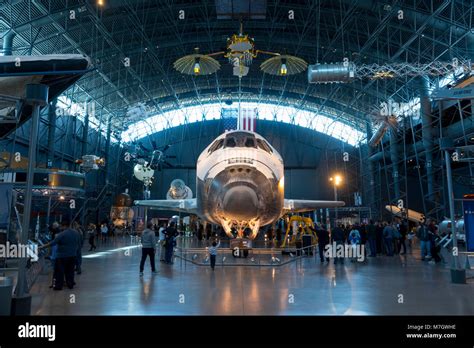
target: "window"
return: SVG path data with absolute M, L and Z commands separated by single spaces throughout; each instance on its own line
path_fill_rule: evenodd
M 212 153 L 217 150 L 223 147 L 224 140 L 222 139 L 217 140 L 219 141 L 214 142 L 211 146 L 208 151 L 208 153 Z
M 249 138 L 246 139 L 245 143 L 245 147 L 254 148 L 256 147 L 254 139 L 249 137 Z
M 236 142 L 234 138 L 233 137 L 229 137 L 227 139 L 226 138 L 225 147 L 229 147 L 232 148 L 236 146 Z
M 365 133 L 356 129 L 349 123 L 339 121 L 340 113 L 327 108 L 325 113 L 321 114 L 312 110 L 296 108 L 291 106 L 279 105 L 268 103 L 242 102 L 240 107 L 251 109 L 258 108 L 259 119 L 289 123 L 293 123 L 294 118 L 294 124 L 309 128 L 336 138 L 346 142 L 351 145 L 356 146 L 360 141 L 365 142 Z M 186 123 L 195 122 L 203 120 L 212 120 L 221 118 L 222 110 L 230 107 L 226 105 L 218 103 L 212 103 L 203 105 L 187 106 L 180 109 L 170 110 L 159 113 L 130 125 L 121 135 L 123 143 L 139 139 L 156 132 Z M 240 140 L 234 133 L 235 141 L 235 147 L 239 146 L 245 147 L 245 140 Z M 344 119 L 351 119 L 351 115 L 343 113 Z M 263 148 L 266 146 L 257 144 L 259 147 Z M 248 137 L 247 132 L 244 139 Z M 105 128 L 102 123 L 102 128 Z
M 257 141 L 258 147 L 269 153 L 272 153 L 271 147 L 264 141 L 260 139 L 257 139 Z

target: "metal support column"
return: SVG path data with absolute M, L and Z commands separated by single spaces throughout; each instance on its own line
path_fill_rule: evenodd
M 55 98 L 51 103 L 48 110 L 48 140 L 47 165 L 48 169 L 53 167 L 54 159 L 54 143 L 55 139 L 56 121 L 57 118 L 56 111 L 57 100 Z
M 89 98 L 86 102 L 86 111 L 85 115 L 84 120 L 82 135 L 82 141 L 81 156 L 87 155 L 88 146 L 88 142 L 89 122 L 89 108 L 90 102 Z
M 399 161 L 399 155 L 398 136 L 397 131 L 391 128 L 390 133 L 390 156 L 392 164 L 392 175 L 394 191 L 394 203 L 400 198 L 400 184 Z
M 420 96 L 422 128 L 422 140 L 425 151 L 425 161 L 426 159 L 425 167 L 427 179 L 427 196 L 428 200 L 432 200 L 434 195 L 434 182 L 433 159 L 433 150 L 434 146 L 433 139 L 433 118 L 431 112 L 431 102 L 429 98 L 429 81 L 427 77 L 422 78 L 422 85 L 420 89 Z
M 26 102 L 33 106 L 29 148 L 28 165 L 25 192 L 24 197 L 24 207 L 22 229 L 19 241 L 20 245 L 27 245 L 29 237 L 29 231 L 32 202 L 33 197 L 32 192 L 38 140 L 39 123 L 40 113 L 40 107 L 47 104 L 49 87 L 47 85 L 35 84 L 28 84 L 26 87 Z M 19 263 L 18 281 L 15 291 L 15 297 L 12 308 L 12 313 L 16 315 L 29 315 L 31 310 L 31 297 L 28 293 L 26 278 L 26 272 L 27 258 L 20 258 Z

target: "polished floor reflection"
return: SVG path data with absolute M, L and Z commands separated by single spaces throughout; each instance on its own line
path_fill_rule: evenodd
M 144 277 L 139 277 L 138 268 L 141 252 L 138 247 L 118 241 L 93 254 L 84 253 L 83 273 L 76 277 L 77 286 L 73 290 L 53 291 L 49 288 L 51 275 L 41 275 L 32 290 L 33 302 L 32 314 L 37 315 L 404 315 L 443 315 L 474 314 L 474 283 L 470 282 L 466 285 L 451 284 L 449 269 L 441 265 L 432 265 L 418 261 L 418 255 L 380 257 L 361 264 L 347 262 L 343 265 L 321 265 L 318 258 L 307 258 L 299 262 L 279 267 L 216 267 L 214 272 L 208 267 L 182 264 L 178 259 L 173 266 L 157 262 L 159 274 L 152 275 L 147 262 Z

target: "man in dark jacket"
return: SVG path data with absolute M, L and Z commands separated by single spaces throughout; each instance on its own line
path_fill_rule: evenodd
M 324 225 L 321 225 L 321 227 L 316 229 L 316 233 L 318 238 L 318 246 L 321 263 L 324 263 L 325 259 L 329 264 L 329 258 L 325 258 L 324 255 L 326 245 L 328 245 L 330 241 L 329 238 L 329 233 L 326 229 Z
M 339 225 L 333 229 L 331 235 L 333 244 L 335 241 L 336 245 L 336 249 L 337 251 L 338 245 L 344 245 L 346 238 L 344 230 L 342 229 L 342 225 Z M 343 265 L 344 261 L 343 258 L 339 258 L 334 255 L 333 254 L 334 260 L 334 264 L 337 264 L 338 258 Z
M 61 223 L 63 231 L 56 235 L 55 239 L 51 242 L 41 247 L 41 248 L 57 245 L 58 246 L 55 267 L 56 281 L 55 279 L 54 290 L 62 290 L 64 283 L 64 278 L 66 278 L 66 284 L 70 290 L 75 286 L 74 277 L 74 271 L 79 248 L 81 247 L 81 238 L 78 232 L 70 227 L 69 221 L 63 219 L 62 224 Z
M 370 253 L 369 257 L 376 257 L 377 251 L 376 242 L 377 238 L 376 233 L 376 228 L 372 219 L 369 222 L 366 229 L 367 231 L 368 242 L 369 240 Z
M 399 253 L 402 255 L 406 254 L 406 239 L 408 231 L 408 227 L 406 222 L 403 220 L 402 220 L 399 227 L 400 236 L 399 243 L 399 250 L 403 249 L 403 252 Z
M 166 250 L 165 263 L 170 264 L 172 263 L 172 257 L 175 244 L 175 239 L 178 235 L 178 233 L 175 227 L 175 222 L 171 222 L 167 229 L 165 231 L 165 248 Z

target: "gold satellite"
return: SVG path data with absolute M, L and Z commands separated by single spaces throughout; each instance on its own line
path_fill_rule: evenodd
M 296 74 L 306 70 L 308 63 L 304 60 L 294 56 L 272 52 L 256 50 L 254 39 L 243 33 L 243 28 L 241 23 L 239 34 L 235 34 L 227 39 L 227 47 L 226 51 L 207 54 L 200 54 L 198 48 L 195 48 L 195 53 L 190 55 L 185 56 L 175 61 L 174 68 L 178 71 L 184 74 L 197 76 L 213 74 L 220 69 L 220 63 L 212 57 L 221 55 L 226 58 L 233 67 L 233 75 L 241 77 L 247 75 L 254 58 L 259 54 L 271 55 L 274 56 L 264 61 L 260 66 L 261 70 L 268 74 L 279 76 L 286 76 Z

